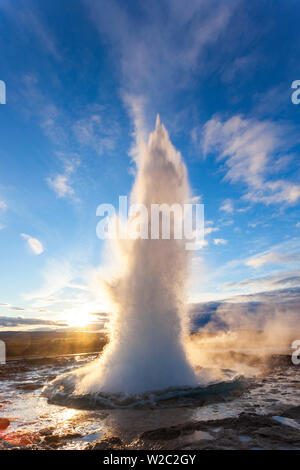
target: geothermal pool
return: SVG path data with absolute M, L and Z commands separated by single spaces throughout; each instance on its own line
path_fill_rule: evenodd
M 115 407 L 110 409 L 77 409 L 71 404 L 62 406 L 50 403 L 42 393 L 44 385 L 58 376 L 76 369 L 95 360 L 96 355 L 80 355 L 54 358 L 10 361 L 1 370 L 0 416 L 10 419 L 10 424 L 7 429 L 0 431 L 1 437 L 0 448 L 15 447 L 56 449 L 87 449 L 92 447 L 108 449 L 112 448 L 145 449 L 236 448 L 300 448 L 300 368 L 292 365 L 289 356 L 276 355 L 269 359 L 269 369 L 258 367 L 259 374 L 245 381 L 243 389 L 227 390 L 220 388 L 217 394 L 204 393 L 201 398 L 184 403 L 176 400 L 167 401 L 165 405 L 152 403 L 136 408 Z M 232 372 L 228 370 L 223 373 L 230 376 Z

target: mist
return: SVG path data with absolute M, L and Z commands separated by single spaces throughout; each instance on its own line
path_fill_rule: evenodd
M 109 241 L 107 248 L 111 266 L 106 269 L 111 275 L 99 279 L 99 288 L 105 292 L 111 302 L 113 314 L 110 329 L 110 341 L 99 360 L 76 373 L 76 393 L 82 394 L 99 392 L 130 395 L 176 387 L 193 386 L 197 384 L 195 373 L 187 358 L 183 338 L 185 329 L 184 322 L 186 315 L 186 289 L 189 259 L 189 253 L 185 248 L 185 240 L 172 239 L 172 228 L 171 239 L 143 239 L 139 238 Z M 168 134 L 158 117 L 155 129 L 150 136 L 148 142 L 139 142 L 139 153 L 136 159 L 137 165 L 137 172 L 131 196 L 131 203 L 145 205 L 151 215 L 150 204 L 183 204 L 188 202 L 190 194 L 186 168 L 179 153 L 170 142 Z M 137 226 L 135 214 L 129 220 L 130 230 Z M 140 224 L 144 222 L 139 215 Z

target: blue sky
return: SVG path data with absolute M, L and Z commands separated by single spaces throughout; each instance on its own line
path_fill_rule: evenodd
M 88 312 L 98 312 L 106 309 L 97 290 L 97 273 L 103 262 L 102 242 L 96 238 L 96 208 L 101 203 L 117 204 L 119 195 L 129 194 L 134 179 L 134 165 L 130 157 L 135 129 L 153 130 L 157 112 L 169 131 L 172 142 L 180 150 L 187 165 L 194 196 L 200 196 L 205 206 L 206 246 L 194 253 L 190 286 L 190 301 L 195 302 L 227 298 L 238 295 L 300 286 L 300 212 L 299 106 L 291 103 L 291 83 L 300 78 L 300 42 L 299 25 L 300 5 L 298 1 L 189 0 L 188 5 L 180 0 L 140 1 L 43 0 L 0 0 L 0 79 L 6 81 L 7 103 L 0 106 L 0 258 L 1 262 L 0 315 L 18 319 L 41 319 L 48 323 L 86 317 Z

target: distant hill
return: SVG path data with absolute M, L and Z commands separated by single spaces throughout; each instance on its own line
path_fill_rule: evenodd
M 0 340 L 4 341 L 6 345 L 6 355 L 7 359 L 11 358 L 32 356 L 36 357 L 53 356 L 64 354 L 75 354 L 101 351 L 107 342 L 107 337 L 104 333 L 74 330 L 70 330 L 47 331 L 37 331 L 27 332 L 29 331 L 16 332 L 10 331 L 0 332 Z

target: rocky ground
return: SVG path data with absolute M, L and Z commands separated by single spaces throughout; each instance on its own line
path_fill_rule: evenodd
M 300 406 L 289 408 L 279 416 L 264 416 L 242 413 L 239 417 L 201 422 L 190 422 L 172 427 L 155 429 L 144 432 L 129 444 L 124 442 L 118 436 L 107 436 L 96 442 L 86 444 L 82 449 L 85 450 L 136 449 L 159 450 L 163 449 L 170 450 L 192 450 L 196 449 L 203 450 L 248 449 L 281 449 L 300 450 Z M 68 441 L 83 437 L 81 433 L 62 434 L 51 428 L 45 428 L 34 434 L 28 434 L 20 432 L 10 435 L 10 443 L 2 439 L 0 443 L 0 450 L 28 449 L 47 450 L 60 448 Z M 0 419 L 0 428 L 10 424 Z
M 82 361 L 93 360 L 94 356 L 88 359 L 80 358 L 60 358 L 49 361 L 44 360 L 22 363 L 12 363 L 2 375 L 0 402 L 0 450 L 31 449 L 44 450 L 67 449 L 97 450 L 124 449 L 168 450 L 267 449 L 300 449 L 300 367 L 291 365 L 289 356 L 277 356 L 273 358 L 263 376 L 257 379 L 245 392 L 214 403 L 204 402 L 193 407 L 170 408 L 166 410 L 156 408 L 145 410 L 99 410 L 91 411 L 77 410 L 49 404 L 41 395 L 42 386 L 57 375 L 80 365 Z

